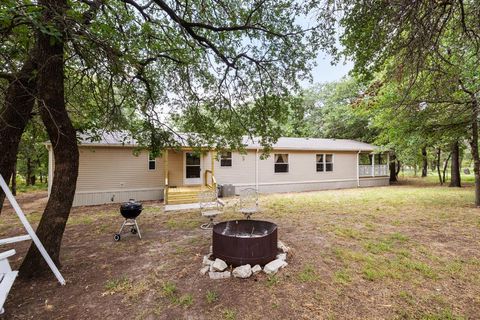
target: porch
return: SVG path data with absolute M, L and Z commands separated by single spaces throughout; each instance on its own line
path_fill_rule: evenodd
M 214 163 L 216 155 L 214 151 L 203 151 L 197 152 L 187 148 L 180 150 L 166 150 L 163 156 L 165 184 L 164 193 L 164 201 L 165 205 L 184 205 L 198 203 L 198 197 L 201 192 L 207 190 L 216 190 L 217 184 L 214 174 Z
M 358 161 L 358 174 L 360 178 L 365 177 L 380 177 L 389 175 L 388 163 L 389 159 L 388 153 L 383 153 L 378 154 L 370 153 L 360 153 Z

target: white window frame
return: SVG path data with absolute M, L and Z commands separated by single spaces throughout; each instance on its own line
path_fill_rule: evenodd
M 315 169 L 317 173 L 321 173 L 332 172 L 334 171 L 335 164 L 334 166 L 334 159 L 335 157 L 333 153 L 316 153 L 315 156 Z M 317 165 L 322 163 L 323 171 L 318 171 L 317 169 Z M 318 155 L 322 155 L 323 161 L 321 162 L 317 162 L 317 156 L 320 156 Z M 332 166 L 332 170 L 328 171 L 326 170 L 327 168 L 327 164 L 331 164 Z M 327 162 L 327 155 L 331 155 L 332 157 L 332 158 L 331 162 Z
M 288 174 L 290 172 L 289 169 L 289 154 L 287 153 L 275 153 L 273 158 L 274 166 L 274 173 L 277 174 Z M 276 170 L 276 166 L 277 164 L 275 160 L 276 156 L 277 155 L 286 155 L 286 163 L 278 163 L 281 164 L 286 164 L 287 166 L 287 171 L 285 172 L 277 172 Z
M 225 168 L 232 168 L 233 166 L 233 153 L 229 151 L 227 152 L 222 152 L 220 155 L 220 160 L 219 158 L 220 166 L 220 167 Z M 222 160 L 230 160 L 230 164 L 229 166 L 225 165 L 222 164 Z M 230 156 L 228 157 L 224 157 L 224 154 L 227 154 L 230 153 Z
M 156 157 L 153 157 L 153 159 L 151 159 L 152 154 L 150 151 L 148 154 L 147 160 L 148 166 L 148 170 L 151 171 L 155 171 L 157 166 L 156 165 Z M 154 169 L 150 168 L 150 163 L 153 162 L 154 164 Z

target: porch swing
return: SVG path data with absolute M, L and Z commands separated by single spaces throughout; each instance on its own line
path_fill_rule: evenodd
M 28 221 L 26 217 L 1 174 L 0 177 L 0 186 L 12 206 L 28 234 L 2 239 L 0 239 L 0 245 L 9 244 L 28 240 L 32 240 L 48 265 L 61 285 L 66 285 L 65 280 L 47 252 Z M 3 306 L 6 300 L 8 294 L 18 274 L 18 271 L 13 271 L 8 261 L 9 257 L 13 256 L 16 252 L 12 249 L 5 252 L 0 253 L 0 314 L 4 313 Z

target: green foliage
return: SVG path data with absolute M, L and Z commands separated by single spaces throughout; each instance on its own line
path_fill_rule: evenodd
M 213 146 L 219 148 L 241 147 L 241 135 L 262 136 L 261 143 L 267 148 L 279 137 L 287 118 L 292 118 L 293 124 L 288 130 L 290 135 L 305 135 L 296 124 L 302 121 L 302 112 L 290 95 L 298 90 L 300 81 L 307 79 L 319 47 L 333 47 L 335 24 L 332 5 L 307 0 L 296 2 L 282 0 L 271 2 L 243 1 L 239 2 L 193 1 L 179 7 L 172 3 L 108 1 L 93 2 L 69 1 L 63 20 L 68 21 L 65 40 L 65 95 L 70 116 L 77 130 L 93 139 L 97 139 L 106 131 L 121 130 L 130 132 L 142 147 L 149 147 L 155 152 L 171 146 L 178 146 L 184 139 L 194 146 Z M 41 21 L 41 7 L 27 0 L 19 1 L 7 0 L 0 8 L 0 31 L 5 50 L 0 58 L 0 72 L 11 73 L 17 71 L 12 66 L 21 65 L 32 52 L 34 35 L 40 32 L 50 36 L 51 41 L 58 41 L 63 35 L 52 26 Z M 306 27 L 302 20 L 315 21 L 312 26 Z M 179 137 L 180 131 L 193 132 Z
M 223 319 L 228 320 L 233 320 L 237 319 L 237 314 L 235 310 L 229 309 L 224 309 L 223 314 Z
M 308 264 L 306 265 L 305 265 L 298 275 L 298 279 L 302 282 L 313 282 L 317 280 L 318 280 L 319 277 L 313 265 L 309 264 Z
M 16 168 L 18 173 L 27 186 L 37 184 L 42 177 L 41 185 L 44 185 L 48 175 L 48 152 L 44 143 L 48 140 L 47 135 L 43 127 L 39 122 L 39 118 L 34 118 L 27 126 L 22 136 L 18 151 Z
M 415 166 L 422 161 L 421 149 L 428 148 L 428 160 L 432 160 L 435 151 L 449 149 L 453 141 L 476 141 L 479 137 L 471 137 L 470 125 L 479 119 L 472 119 L 471 107 L 473 103 L 478 103 L 478 92 L 480 92 L 480 57 L 478 53 L 480 49 L 480 27 L 478 23 L 479 2 L 473 1 L 450 2 L 442 5 L 429 1 L 408 4 L 379 1 L 367 5 L 357 1 L 345 1 L 344 14 L 340 22 L 344 29 L 340 38 L 344 49 L 341 54 L 350 57 L 354 62 L 353 75 L 367 85 L 360 105 L 364 111 L 370 114 L 371 126 L 379 133 L 375 140 L 376 144 L 384 145 L 395 152 L 396 157 L 404 164 Z M 441 156 L 441 164 L 448 156 Z
M 175 283 L 168 281 L 162 285 L 162 290 L 165 297 L 171 298 L 171 299 L 175 297 L 175 294 L 177 290 Z
M 315 97 L 315 103 L 316 107 L 312 113 L 310 120 L 314 128 L 315 136 L 327 138 L 335 138 L 354 139 L 372 143 L 376 133 L 370 125 L 370 115 L 362 110 L 356 107 L 356 102 L 365 88 L 361 83 L 352 78 L 345 78 L 337 82 L 321 84 L 311 90 L 309 93 Z
M 218 299 L 218 294 L 214 291 L 208 290 L 206 293 L 205 297 L 208 304 L 211 304 L 217 301 Z

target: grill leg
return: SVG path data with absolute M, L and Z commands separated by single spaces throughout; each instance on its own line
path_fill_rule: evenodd
M 141 233 L 137 223 L 136 218 L 134 221 L 136 229 L 138 233 L 139 238 L 141 239 Z
M 117 233 L 121 234 L 126 223 L 127 223 L 127 218 L 123 223 L 121 227 L 119 232 Z

